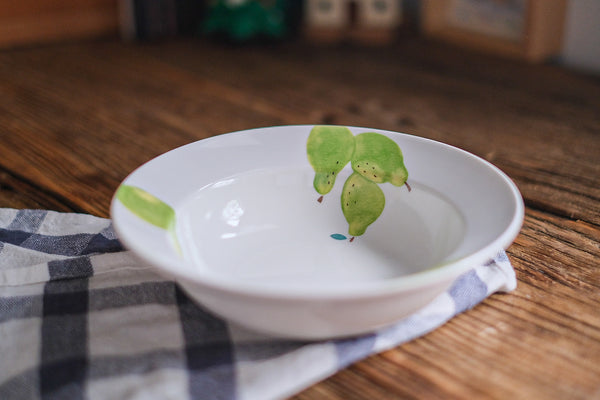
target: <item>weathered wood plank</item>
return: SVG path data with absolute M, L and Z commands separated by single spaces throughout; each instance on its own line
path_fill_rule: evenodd
M 70 200 L 59 197 L 55 194 L 40 188 L 33 182 L 29 182 L 20 177 L 14 175 L 14 173 L 0 170 L 0 207 L 22 209 L 49 209 L 64 212 L 82 212 L 82 209 L 75 205 Z

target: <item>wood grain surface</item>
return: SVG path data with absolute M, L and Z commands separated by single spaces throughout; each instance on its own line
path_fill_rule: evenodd
M 118 184 L 141 163 L 177 146 L 225 132 L 270 125 L 332 123 L 395 130 L 446 142 L 485 158 L 504 170 L 519 186 L 527 205 L 524 228 L 507 252 L 517 272 L 518 287 L 512 294 L 496 294 L 428 335 L 358 363 L 297 395 L 296 399 L 381 399 L 394 398 L 587 399 L 600 397 L 600 79 L 549 65 L 534 65 L 480 55 L 411 37 L 389 47 L 365 48 L 347 46 L 317 47 L 299 43 L 237 47 L 197 40 L 184 40 L 145 44 L 122 44 L 115 40 L 0 51 L 0 206 L 83 212 L 108 218 L 110 200 Z

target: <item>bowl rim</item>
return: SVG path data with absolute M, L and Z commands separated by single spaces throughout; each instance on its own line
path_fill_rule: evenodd
M 342 285 L 329 287 L 317 286 L 286 286 L 278 287 L 271 284 L 264 285 L 255 281 L 249 282 L 227 279 L 223 277 L 209 274 L 204 275 L 191 273 L 192 263 L 163 254 L 150 254 L 140 241 L 132 240 L 119 219 L 115 217 L 118 207 L 125 207 L 117 201 L 116 190 L 111 201 L 110 210 L 113 226 L 118 238 L 126 249 L 130 250 L 141 260 L 178 280 L 199 285 L 206 289 L 266 299 L 291 300 L 335 300 L 369 298 L 393 295 L 399 292 L 413 291 L 444 283 L 449 283 L 463 273 L 494 258 L 501 250 L 505 250 L 514 240 L 520 232 L 524 218 L 524 202 L 516 184 L 500 169 L 486 160 L 462 149 L 439 141 L 405 133 L 366 127 L 346 126 L 353 130 L 367 130 L 396 135 L 408 136 L 415 140 L 448 148 L 462 155 L 473 159 L 499 177 L 510 194 L 513 212 L 510 222 L 504 230 L 491 242 L 466 256 L 417 272 L 384 280 L 356 283 L 346 283 Z M 307 127 L 316 125 L 283 125 L 255 128 L 225 133 L 196 141 L 174 148 L 151 159 L 137 167 L 120 183 L 119 187 L 124 184 L 136 173 L 154 160 L 167 154 L 198 143 L 219 140 L 233 135 L 248 134 L 258 131 Z

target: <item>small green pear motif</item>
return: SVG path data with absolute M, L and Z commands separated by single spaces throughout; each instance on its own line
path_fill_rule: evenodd
M 365 233 L 367 227 L 375 221 L 381 214 L 385 205 L 385 197 L 383 192 L 377 184 L 355 172 L 345 182 L 341 198 L 341 205 L 343 213 L 349 225 L 348 233 L 352 236 L 359 236 Z
M 160 228 L 167 230 L 173 229 L 175 222 L 175 211 L 167 204 L 153 195 L 138 187 L 127 185 L 121 185 L 118 189 L 116 196 L 129 210 L 144 220 Z
M 161 200 L 145 190 L 135 186 L 122 184 L 117 190 L 116 197 L 123 205 L 140 218 L 153 225 L 166 231 L 171 239 L 175 250 L 180 256 L 182 253 L 181 247 L 178 241 L 175 227 L 176 219 L 176 215 L 173 208 Z
M 317 192 L 322 195 L 329 193 L 333 187 L 338 174 L 350 160 L 354 151 L 354 136 L 348 128 L 337 126 L 315 126 L 311 131 L 307 141 L 307 153 L 308 159 L 315 172 L 315 176 L 313 185 Z
M 355 137 L 355 150 L 351 161 L 353 170 L 373 182 L 378 183 L 389 182 L 396 186 L 401 186 L 405 184 L 408 177 L 408 173 L 403 161 L 403 156 L 400 147 L 391 139 L 384 135 L 372 132 L 366 132 L 360 134 Z

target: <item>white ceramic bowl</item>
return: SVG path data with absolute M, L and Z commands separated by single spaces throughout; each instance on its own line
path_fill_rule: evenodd
M 348 225 L 339 206 L 344 177 L 352 173 L 350 165 L 340 172 L 333 190 L 320 203 L 312 183 L 314 172 L 307 159 L 306 144 L 312 126 L 283 126 L 249 130 L 217 136 L 172 150 L 144 164 L 125 179 L 121 187 L 143 188 L 143 196 L 160 199 L 157 213 L 168 210 L 155 220 L 142 212 L 134 213 L 115 195 L 110 211 L 117 234 L 124 245 L 165 275 L 174 279 L 197 301 L 220 316 L 257 331 L 278 336 L 305 339 L 317 339 L 348 336 L 369 332 L 397 321 L 421 308 L 446 289 L 462 273 L 489 260 L 513 241 L 522 226 L 524 207 L 518 189 L 506 175 L 489 163 L 465 151 L 434 141 L 405 134 L 362 128 L 350 128 L 353 134 L 376 132 L 393 139 L 402 149 L 412 191 L 386 183 L 380 185 L 385 195 L 386 204 L 382 214 L 362 235 L 352 240 L 336 240 L 331 235 L 347 235 Z M 172 211 L 173 224 L 164 222 L 166 217 Z

